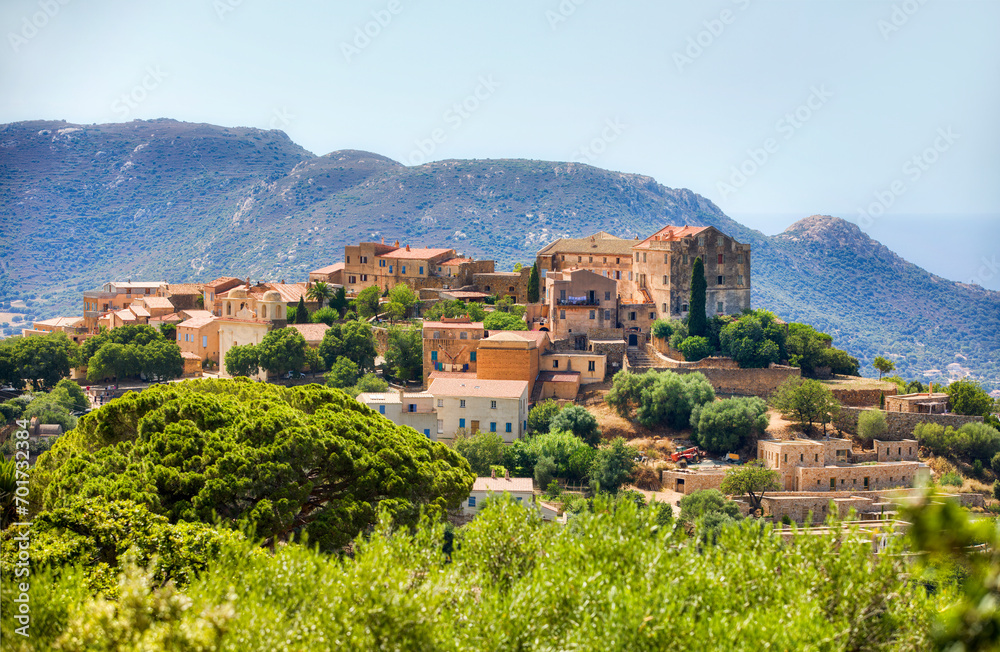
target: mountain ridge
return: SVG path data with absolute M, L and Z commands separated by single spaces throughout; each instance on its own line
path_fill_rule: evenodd
M 82 126 L 58 121 L 31 121 L 0 126 L 0 202 L 0 224 L 16 238 L 4 238 L 0 295 L 17 298 L 38 293 L 35 317 L 79 313 L 79 293 L 114 277 L 202 281 L 222 274 L 259 278 L 304 278 L 308 271 L 342 259 L 344 243 L 381 237 L 415 245 L 449 246 L 470 255 L 496 259 L 500 268 L 531 260 L 538 249 L 555 239 L 605 231 L 625 238 L 644 237 L 668 223 L 713 226 L 753 246 L 753 302 L 795 321 L 806 321 L 836 336 L 838 345 L 867 362 L 876 354 L 894 355 L 904 375 L 915 376 L 936 368 L 942 378 L 965 368 L 1000 388 L 1000 343 L 990 342 L 988 327 L 1000 331 L 1000 293 L 948 281 L 909 263 L 844 219 L 817 215 L 804 218 L 772 237 L 730 219 L 713 202 L 688 189 L 666 187 L 650 176 L 610 171 L 580 163 L 509 159 L 442 160 L 411 167 L 375 153 L 345 148 L 317 156 L 291 141 L 282 131 L 159 120 Z

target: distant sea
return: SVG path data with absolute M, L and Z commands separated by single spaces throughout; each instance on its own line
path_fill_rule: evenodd
M 856 224 L 870 237 L 880 242 L 906 260 L 948 280 L 966 283 L 976 283 L 989 290 L 1000 291 L 1000 214 L 969 214 L 957 215 L 913 214 L 905 215 L 887 214 L 877 218 L 869 224 L 861 223 L 859 214 L 833 214 Z M 808 215 L 772 214 L 730 214 L 732 218 L 749 227 L 759 230 L 768 235 L 774 235 Z

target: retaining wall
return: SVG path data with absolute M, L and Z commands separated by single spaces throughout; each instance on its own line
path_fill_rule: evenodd
M 802 374 L 800 368 L 775 366 L 767 369 L 711 368 L 679 368 L 671 370 L 680 374 L 691 373 L 703 373 L 718 394 L 731 394 L 745 396 L 756 396 L 766 399 L 784 382 L 790 377 L 798 377 Z
M 868 407 L 879 407 L 881 403 L 881 395 L 889 396 L 898 394 L 898 389 L 894 387 L 891 389 L 863 389 L 831 388 L 834 397 L 840 402 L 842 406 L 863 408 Z
M 951 414 L 926 414 L 891 412 L 882 411 L 885 415 L 889 431 L 881 439 L 888 441 L 898 441 L 903 439 L 912 438 L 914 428 L 921 423 L 932 423 L 958 428 L 968 423 L 983 422 L 983 417 Z M 853 434 L 857 434 L 857 426 L 859 415 L 865 410 L 851 407 L 841 407 L 840 414 L 833 424 L 838 430 Z

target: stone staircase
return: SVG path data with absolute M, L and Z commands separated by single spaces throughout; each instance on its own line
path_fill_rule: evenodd
M 656 367 L 656 362 L 648 354 L 645 350 L 639 349 L 628 349 L 626 353 L 628 360 L 629 367 L 633 373 L 643 373 Z

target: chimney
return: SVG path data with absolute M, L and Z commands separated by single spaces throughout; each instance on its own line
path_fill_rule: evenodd
M 399 242 L 397 239 L 394 243 L 394 246 L 398 248 L 399 246 Z
M 506 480 L 510 480 L 510 477 L 509 470 L 505 469 L 505 478 Z
M 405 247 L 405 251 L 409 252 L 411 250 L 409 245 L 408 243 Z
M 383 235 L 381 238 L 381 244 L 385 245 L 385 239 Z
M 496 478 L 496 470 L 495 468 L 491 468 L 491 478 L 494 479 Z

